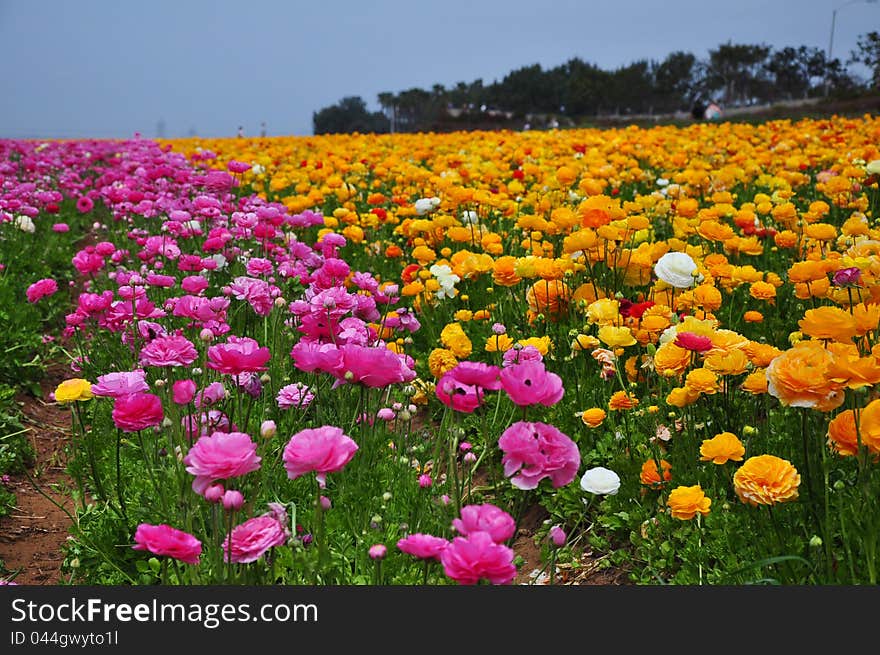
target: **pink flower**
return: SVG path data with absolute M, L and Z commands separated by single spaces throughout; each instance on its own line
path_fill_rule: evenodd
M 320 371 L 329 373 L 334 371 L 342 364 L 342 352 L 333 344 L 321 343 L 313 341 L 301 340 L 292 348 L 290 355 L 296 368 L 304 372 Z
M 49 296 L 57 292 L 58 288 L 57 282 L 53 279 L 47 277 L 46 279 L 42 279 L 30 285 L 26 291 L 27 300 L 31 303 L 35 303 L 44 297 Z
M 676 333 L 675 345 L 688 350 L 698 352 L 705 352 L 711 349 L 713 346 L 711 339 L 708 337 L 685 331 Z
M 145 378 L 145 372 L 142 370 L 134 370 L 136 371 L 114 372 L 102 375 L 97 378 L 98 382 L 91 386 L 92 395 L 106 397 L 118 397 L 135 393 L 148 391 L 149 387 Z
M 447 406 L 457 411 L 465 413 L 471 413 L 483 403 L 483 393 L 480 387 L 463 383 L 454 376 L 451 371 L 447 371 L 438 381 L 435 388 L 436 397 Z
M 397 542 L 397 548 L 403 552 L 420 559 L 432 559 L 440 562 L 440 556 L 444 549 L 449 545 L 449 541 L 445 539 L 431 535 L 420 533 L 415 533 L 401 539 Z
M 237 526 L 224 538 L 223 545 L 226 561 L 234 563 L 248 563 L 253 562 L 262 557 L 264 553 L 273 547 L 284 545 L 288 539 L 289 535 L 285 527 L 273 513 L 267 513 L 257 517 L 253 518 Z
M 501 371 L 497 366 L 485 364 L 481 362 L 466 361 L 462 361 L 447 372 L 453 375 L 455 379 L 464 384 L 476 386 L 488 390 L 497 390 L 501 389 L 501 384 L 500 377 Z
M 539 362 L 543 362 L 543 357 L 540 352 L 535 346 L 530 346 L 520 347 L 516 345 L 504 352 L 502 366 L 507 367 L 516 364 L 528 361 Z
M 543 478 L 549 477 L 554 488 L 566 485 L 574 479 L 580 465 L 580 453 L 577 445 L 567 436 L 553 426 L 538 422 L 533 423 L 520 421 L 512 425 L 501 435 L 498 444 L 504 454 L 502 460 L 505 476 L 512 477 L 511 481 L 514 486 L 520 489 L 535 489 Z
M 187 471 L 196 477 L 191 486 L 195 492 L 201 494 L 216 480 L 242 476 L 260 468 L 261 457 L 256 454 L 257 445 L 248 434 L 239 432 L 215 432 L 208 436 L 201 436 L 183 459 Z
M 461 508 L 461 518 L 453 519 L 452 526 L 457 532 L 463 536 L 482 531 L 488 533 L 496 543 L 502 543 L 513 537 L 516 527 L 515 521 L 510 514 L 494 505 L 486 503 L 479 505 L 469 505 Z
M 208 349 L 208 367 L 223 373 L 237 375 L 246 372 L 266 371 L 266 364 L 272 355 L 267 347 L 260 347 L 256 340 L 246 337 L 229 336 L 226 343 L 212 346 Z
M 314 395 L 307 386 L 300 382 L 296 382 L 285 386 L 280 389 L 277 395 L 276 400 L 280 409 L 287 409 L 291 407 L 298 407 L 305 408 L 313 401 Z
M 334 374 L 340 381 L 361 383 L 368 387 L 381 388 L 399 382 L 407 382 L 413 379 L 416 375 L 396 353 L 384 347 L 366 347 L 353 344 L 346 344 L 340 348 L 342 355 L 342 361 Z
M 432 486 L 433 482 L 432 477 L 428 474 L 424 473 L 419 475 L 418 479 L 418 483 L 420 488 L 428 488 Z
M 240 491 L 234 490 L 226 490 L 221 499 L 223 507 L 228 511 L 237 511 L 244 505 L 244 496 Z
M 482 578 L 493 584 L 511 584 L 516 577 L 516 568 L 513 563 L 514 551 L 509 547 L 495 543 L 488 532 L 476 531 L 465 537 L 455 537 L 441 553 L 440 558 L 446 575 L 460 584 L 467 585 L 477 584 Z
M 70 228 L 69 228 L 68 224 L 64 223 L 54 223 L 53 226 L 53 232 L 60 233 L 64 233 L 68 232 Z
M 371 559 L 375 560 L 379 560 L 384 559 L 387 553 L 387 547 L 383 544 L 375 544 L 369 548 L 368 553 Z
M 139 360 L 141 365 L 162 367 L 163 366 L 187 366 L 193 363 L 198 357 L 198 353 L 193 343 L 184 337 L 173 335 L 169 336 L 160 336 L 154 339 L 141 350 Z
M 187 379 L 183 380 L 174 381 L 172 388 L 172 398 L 175 404 L 186 405 L 193 401 L 197 387 L 196 383 L 191 379 Z
M 188 564 L 198 564 L 202 548 L 201 542 L 195 536 L 165 524 L 154 525 L 142 523 L 137 527 L 134 537 L 136 543 L 132 548 L 136 550 L 148 551 L 156 555 L 168 556 Z
M 323 488 L 326 483 L 326 474 L 340 471 L 353 457 L 358 448 L 357 444 L 339 428 L 325 425 L 319 428 L 302 430 L 293 436 L 285 447 L 283 454 L 284 465 L 290 479 L 295 479 L 304 474 L 314 471 L 319 484 Z
M 163 419 L 163 411 L 161 401 L 158 396 L 150 393 L 139 392 L 116 397 L 112 412 L 112 418 L 117 428 L 125 432 L 137 432 L 161 423 Z
M 564 545 L 567 537 L 565 532 L 559 525 L 554 525 L 549 532 L 549 537 L 553 546 L 560 547 Z
M 547 371 L 543 362 L 526 361 L 503 368 L 500 375 L 502 388 L 507 392 L 513 402 L 519 406 L 526 406 L 536 404 L 550 406 L 560 401 L 564 394 L 564 390 L 561 378 L 554 373 Z
M 233 173 L 241 174 L 252 169 L 252 165 L 245 162 L 240 161 L 236 160 L 230 160 L 227 164 L 227 169 Z
M 93 210 L 94 206 L 93 200 L 87 196 L 81 196 L 76 203 L 77 210 L 81 213 L 87 213 Z

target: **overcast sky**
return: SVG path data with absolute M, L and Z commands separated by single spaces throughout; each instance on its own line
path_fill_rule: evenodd
M 548 69 L 575 56 L 609 70 L 642 58 L 662 60 L 671 51 L 684 50 L 703 58 L 720 43 L 763 43 L 776 47 L 807 45 L 828 50 L 833 8 L 838 8 L 832 55 L 845 61 L 860 35 L 880 28 L 880 2 L 837 0 L 581 0 L 363 0 L 351 2 L 281 0 L 0 0 L 0 49 L 3 85 L 0 106 L 0 137 L 107 137 L 156 136 L 162 122 L 165 136 L 231 136 L 241 124 L 246 135 L 257 135 L 264 120 L 268 134 L 312 134 L 312 113 L 349 95 L 359 95 L 375 110 L 377 93 L 481 79 L 488 85 L 514 68 L 537 63 Z

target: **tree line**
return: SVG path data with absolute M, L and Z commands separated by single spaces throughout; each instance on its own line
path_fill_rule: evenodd
M 761 104 L 821 96 L 843 97 L 864 91 L 880 89 L 880 33 L 874 31 L 862 35 L 846 63 L 837 58 L 829 59 L 822 49 L 805 46 L 776 49 L 764 44 L 721 44 L 701 60 L 688 51 L 674 51 L 661 61 L 641 59 L 613 70 L 604 70 L 577 57 L 547 70 L 537 63 L 510 71 L 504 78 L 485 85 L 482 79 L 458 83 L 450 88 L 436 83 L 431 89 L 413 88 L 396 93 L 382 92 L 376 97 L 382 110 L 370 112 L 361 96 L 349 96 L 312 114 L 314 134 L 351 132 L 372 133 L 458 129 L 455 125 L 480 123 L 487 115 L 522 121 L 532 116 L 559 116 L 575 121 L 588 117 L 611 115 L 661 114 L 692 110 L 696 105 L 715 102 L 725 107 Z M 862 63 L 872 72 L 868 81 L 860 81 L 849 72 L 847 64 Z

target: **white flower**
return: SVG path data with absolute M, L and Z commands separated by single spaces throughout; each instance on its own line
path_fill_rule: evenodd
M 217 253 L 208 257 L 217 262 L 217 266 L 215 270 L 222 270 L 226 266 L 227 262 L 226 258 L 221 254 Z
M 694 260 L 687 253 L 677 252 L 668 252 L 661 257 L 655 265 L 654 271 L 659 279 L 676 288 L 683 289 L 692 287 L 697 282 L 702 281 L 703 276 L 697 273 L 697 266 Z
M 659 186 L 663 187 L 669 185 L 669 180 L 661 177 L 656 179 L 656 184 Z
M 439 197 L 433 197 L 429 198 L 420 198 L 415 203 L 415 208 L 419 216 L 433 211 L 439 206 L 441 201 Z
M 264 174 L 266 170 L 265 167 L 259 164 L 254 164 L 251 169 L 252 171 L 255 175 L 259 175 Z
M 476 211 L 470 210 L 465 210 L 462 215 L 462 221 L 466 224 L 477 224 L 479 221 L 479 217 Z
M 589 493 L 605 495 L 613 495 L 617 493 L 620 487 L 621 482 L 618 474 L 611 470 L 603 467 L 595 467 L 586 471 L 582 477 L 580 483 L 581 488 Z
M 29 216 L 25 215 L 17 215 L 14 220 L 14 225 L 23 231 L 29 233 L 35 233 L 35 225 Z
M 460 277 L 452 272 L 452 269 L 447 265 L 440 265 L 436 264 L 431 266 L 429 270 L 436 279 L 441 288 L 436 292 L 436 297 L 441 299 L 454 297 L 458 292 L 455 288 L 455 284 L 460 281 Z
M 870 174 L 880 174 L 880 160 L 874 160 L 870 162 L 865 166 L 866 172 Z

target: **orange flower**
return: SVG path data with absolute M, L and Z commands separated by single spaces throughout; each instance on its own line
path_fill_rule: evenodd
M 662 481 L 658 469 L 658 464 L 655 459 L 651 458 L 643 463 L 640 473 L 640 484 L 648 486 L 661 486 L 666 482 L 672 480 L 671 467 L 669 462 L 663 459 L 658 462 L 663 473 Z
M 515 272 L 514 268 L 516 263 L 516 258 L 512 256 L 505 256 L 497 259 L 494 264 L 493 279 L 494 283 L 500 286 L 509 287 L 514 286 L 522 280 Z
M 761 505 L 768 505 L 795 500 L 798 496 L 798 489 L 801 479 L 800 475 L 790 462 L 773 455 L 766 454 L 749 458 L 736 472 L 733 477 L 734 489 L 741 501 L 754 506 Z
M 697 400 L 700 396 L 700 392 L 686 386 L 673 388 L 666 397 L 666 403 L 673 406 L 682 408 L 691 404 Z
M 669 495 L 667 502 L 672 517 L 682 520 L 688 520 L 693 519 L 696 514 L 706 515 L 710 512 L 711 499 L 706 496 L 699 484 L 692 486 L 680 486 L 672 490 Z
M 732 433 L 726 431 L 716 435 L 711 439 L 704 440 L 700 448 L 701 461 L 711 461 L 715 464 L 724 464 L 728 461 L 742 461 L 743 457 L 745 453 L 745 449 L 741 441 Z
M 760 368 L 747 375 L 741 386 L 743 390 L 754 395 L 759 395 L 768 392 L 768 382 L 765 369 Z
M 661 375 L 666 376 L 681 375 L 687 369 L 691 362 L 692 357 L 691 352 L 684 348 L 677 346 L 672 340 L 658 347 L 654 355 L 654 369 Z
M 699 394 L 713 395 L 719 390 L 717 375 L 711 370 L 707 368 L 698 368 L 690 371 L 685 378 L 685 387 Z
M 880 398 L 871 402 L 859 413 L 859 434 L 862 444 L 868 448 L 871 453 L 880 454 Z
M 610 411 L 628 410 L 633 408 L 638 405 L 639 401 L 633 396 L 623 391 L 616 391 L 609 400 L 609 407 Z
M 606 412 L 600 408 L 593 408 L 582 411 L 581 415 L 581 419 L 583 423 L 591 428 L 596 428 L 602 424 L 606 417 Z
M 820 411 L 830 411 L 840 406 L 844 400 L 843 385 L 828 378 L 828 370 L 833 361 L 833 355 L 815 341 L 802 341 L 772 360 L 766 370 L 768 385 L 768 392 L 786 406 L 815 408 Z
M 853 410 L 848 409 L 834 417 L 829 423 L 827 434 L 829 447 L 838 454 L 844 456 L 852 456 L 857 454 L 858 450 L 858 437 Z
M 763 315 L 757 311 L 752 310 L 745 312 L 743 317 L 746 322 L 754 323 L 758 323 L 763 322 Z
M 546 280 L 539 280 L 530 287 L 526 296 L 530 312 L 535 315 L 540 314 L 555 319 L 566 309 L 571 296 L 570 290 L 564 282 L 557 280 L 550 281 Z
M 856 322 L 850 313 L 838 307 L 825 306 L 814 309 L 807 310 L 803 319 L 798 322 L 801 332 L 817 339 L 829 339 L 846 343 L 852 343 L 852 337 L 858 333 Z
M 771 283 L 762 281 L 757 281 L 750 284 L 749 292 L 752 297 L 761 300 L 773 300 L 776 296 L 776 288 Z

